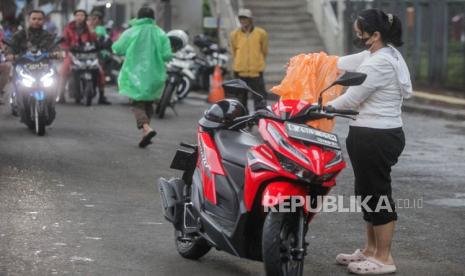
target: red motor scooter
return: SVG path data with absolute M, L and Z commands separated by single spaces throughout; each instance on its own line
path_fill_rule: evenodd
M 174 225 L 176 249 L 182 257 L 196 259 L 203 256 L 213 247 L 236 256 L 264 262 L 267 275 L 302 275 L 307 244 L 305 238 L 309 223 L 314 216 L 318 196 L 325 196 L 335 184 L 335 178 L 345 166 L 338 138 L 335 134 L 324 132 L 305 125 L 309 120 L 332 119 L 336 116 L 349 117 L 359 113 L 349 110 L 339 110 L 322 106 L 322 95 L 325 90 L 320 93 L 318 104 L 314 105 L 298 100 L 280 100 L 272 106 L 249 115 L 237 100 L 224 100 L 212 105 L 199 122 L 198 135 L 198 145 L 180 144 L 184 148 L 178 150 L 171 164 L 171 168 L 184 171 L 182 178 L 160 179 L 159 186 L 165 218 Z M 360 85 L 367 77 L 363 73 L 346 73 L 331 85 Z M 259 95 L 240 80 L 224 82 L 225 89 L 241 89 Z M 284 213 L 279 207 L 291 203 L 299 203 L 296 209 Z M 258 124 L 258 134 L 254 135 L 244 130 L 252 124 Z

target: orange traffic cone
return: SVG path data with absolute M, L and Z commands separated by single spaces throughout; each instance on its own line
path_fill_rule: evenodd
M 219 65 L 215 66 L 215 67 L 212 79 L 210 86 L 210 89 L 208 98 L 208 102 L 211 103 L 216 103 L 216 102 L 225 98 L 225 94 L 224 90 L 222 86 L 223 80 L 222 73 L 221 69 Z

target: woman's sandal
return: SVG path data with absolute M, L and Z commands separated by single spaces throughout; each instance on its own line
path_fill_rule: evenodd
M 139 143 L 139 147 L 142 148 L 144 148 L 150 144 L 151 144 L 151 139 L 157 135 L 155 134 L 157 134 L 155 130 L 152 130 L 146 134 Z
M 336 262 L 341 265 L 347 265 L 352 262 L 356 262 L 365 261 L 367 258 L 362 252 L 360 249 L 357 249 L 354 253 L 350 254 L 338 254 L 336 257 Z
M 356 274 L 365 274 L 365 275 L 369 274 L 374 275 L 383 274 L 387 274 L 396 272 L 396 267 L 393 263 L 392 265 L 385 264 L 377 260 L 372 257 L 368 257 L 365 261 L 358 262 L 354 262 L 349 264 L 348 267 L 349 272 Z

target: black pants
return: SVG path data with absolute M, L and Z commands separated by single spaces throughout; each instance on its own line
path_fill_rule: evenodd
M 246 82 L 248 86 L 258 93 L 264 97 L 262 99 L 256 95 L 251 93 L 247 91 L 239 91 L 235 92 L 235 95 L 240 102 L 244 105 L 244 107 L 248 110 L 247 102 L 248 98 L 248 94 L 252 94 L 254 102 L 254 109 L 257 110 L 266 107 L 266 100 L 267 96 L 264 79 L 262 73 L 257 77 L 240 77 L 237 72 L 234 75 L 235 78 L 239 78 Z
M 395 165 L 405 146 L 405 137 L 402 128 L 388 129 L 377 129 L 361 127 L 350 127 L 349 134 L 346 141 L 347 148 L 354 172 L 355 178 L 355 195 L 361 197 L 362 201 L 371 196 L 367 203 L 369 210 L 362 207 L 363 215 L 364 220 L 374 225 L 382 225 L 398 219 L 396 214 L 394 200 L 392 199 L 391 176 L 391 167 Z M 376 212 L 377 205 L 384 207 L 389 206 L 392 211 L 381 208 Z

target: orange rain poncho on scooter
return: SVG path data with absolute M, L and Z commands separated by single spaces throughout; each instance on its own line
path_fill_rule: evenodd
M 272 92 L 281 96 L 282 99 L 297 99 L 304 100 L 310 103 L 315 103 L 318 101 L 319 93 L 337 79 L 339 72 L 337 65 L 338 56 L 328 56 L 325 52 L 320 53 L 300 54 L 290 59 L 285 78 L 281 82 L 280 84 L 272 88 Z M 310 122 L 309 123 L 310 126 L 326 131 L 331 131 L 334 125 L 332 120 L 324 119 Z M 342 86 L 335 86 L 328 90 L 323 97 L 323 105 L 327 102 L 334 99 L 340 95 L 342 91 Z

